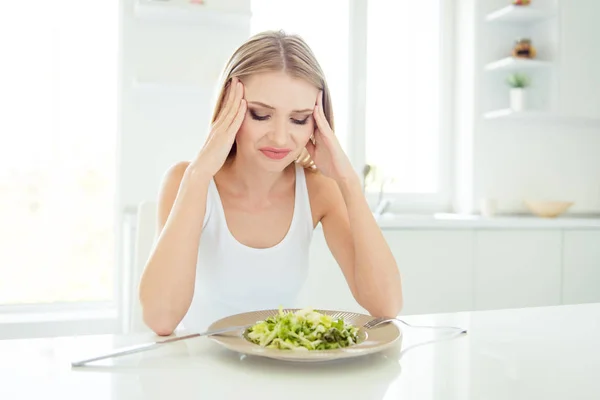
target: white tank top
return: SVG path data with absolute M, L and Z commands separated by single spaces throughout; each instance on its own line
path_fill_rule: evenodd
M 203 330 L 216 320 L 233 314 L 264 309 L 296 307 L 295 300 L 308 274 L 309 248 L 313 232 L 312 218 L 304 168 L 296 164 L 295 203 L 291 224 L 285 237 L 275 246 L 264 249 L 253 248 L 242 244 L 231 234 L 226 222 L 223 206 L 214 180 L 210 181 L 204 222 L 199 247 L 194 296 L 191 305 L 182 322 L 183 327 L 187 330 L 196 331 Z M 268 229 L 268 226 L 256 226 L 256 230 Z

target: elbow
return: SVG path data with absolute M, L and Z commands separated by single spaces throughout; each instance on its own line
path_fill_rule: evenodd
M 175 330 L 177 326 L 177 321 L 167 315 L 160 315 L 152 314 L 144 310 L 143 315 L 143 320 L 146 326 L 159 336 L 168 336 L 172 334 Z
M 402 312 L 403 306 L 403 299 L 401 294 L 400 297 L 395 303 L 392 311 L 394 313 L 389 315 L 392 316 L 396 317 Z
M 147 292 L 139 291 L 139 300 L 141 307 L 141 318 L 145 326 L 150 329 L 159 336 L 170 336 L 176 329 L 185 316 L 185 312 L 189 307 L 189 302 L 186 308 L 181 304 L 169 302 L 165 297 L 159 297 Z
M 149 304 L 145 302 L 143 296 L 140 296 L 140 303 L 142 311 L 142 319 L 144 324 L 155 333 L 160 336 L 168 336 L 172 334 L 176 328 L 179 322 L 168 309 L 159 308 L 154 304 Z
M 394 318 L 398 316 L 402 310 L 403 306 L 403 302 L 401 298 L 400 299 L 396 299 L 392 301 L 387 301 L 380 304 L 373 305 L 370 310 L 368 310 L 371 315 L 375 317 Z
M 156 304 L 156 301 L 152 301 L 150 296 L 142 289 L 142 285 L 140 285 L 138 296 L 138 301 L 141 308 L 141 317 L 144 324 L 147 327 L 159 336 L 168 336 L 172 334 L 176 328 L 178 323 L 167 309 Z
M 402 280 L 400 274 L 398 274 L 396 283 L 390 291 L 387 296 L 387 300 L 383 302 L 381 311 L 379 317 L 397 317 L 401 313 L 404 304 L 403 299 Z
M 392 293 L 383 294 L 383 292 L 379 292 L 376 296 L 374 293 L 369 296 L 359 296 L 358 302 L 369 312 L 369 314 L 375 317 L 381 317 L 388 318 L 397 317 L 401 312 L 403 308 L 403 296 L 401 288 L 400 288 Z

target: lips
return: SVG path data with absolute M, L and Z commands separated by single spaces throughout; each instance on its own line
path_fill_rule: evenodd
M 286 157 L 291 151 L 292 150 L 287 149 L 283 149 L 268 147 L 264 147 L 266 148 L 261 148 L 260 150 L 264 155 L 270 159 L 276 160 L 280 160 Z

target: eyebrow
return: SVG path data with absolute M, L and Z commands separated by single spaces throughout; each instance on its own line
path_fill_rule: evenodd
M 263 107 L 271 110 L 275 110 L 275 108 L 274 107 L 261 102 L 253 101 L 249 101 L 248 104 L 251 105 L 255 105 Z M 313 112 L 313 109 L 305 109 L 301 110 L 293 110 L 292 113 L 300 113 Z

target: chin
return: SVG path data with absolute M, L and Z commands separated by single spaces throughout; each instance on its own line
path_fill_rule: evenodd
M 295 162 L 295 158 L 287 157 L 280 160 L 275 160 L 265 159 L 265 157 L 260 154 L 261 159 L 260 164 L 266 171 L 273 172 L 280 172 L 284 171 L 286 167 Z

